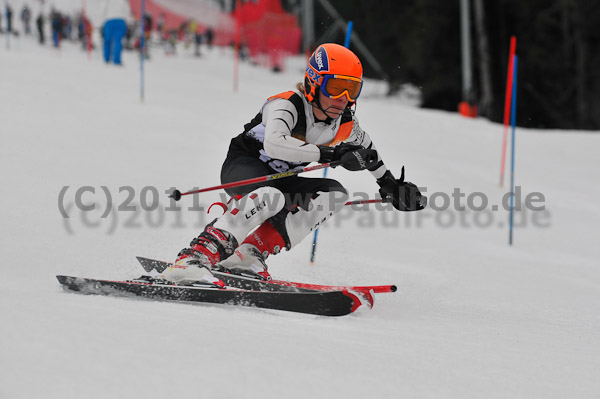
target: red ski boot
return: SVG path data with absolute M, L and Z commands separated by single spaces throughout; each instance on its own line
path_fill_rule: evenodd
M 285 241 L 279 232 L 273 226 L 269 221 L 265 221 L 261 226 L 248 236 L 240 246 L 235 250 L 233 255 L 215 265 L 214 269 L 228 271 L 237 274 L 268 281 L 271 280 L 265 260 L 269 254 L 275 254 L 279 253 L 281 249 L 286 247 Z
M 162 277 L 168 280 L 182 284 L 190 284 L 196 282 L 206 283 L 221 287 L 225 286 L 224 282 L 214 276 L 211 271 L 212 268 L 217 262 L 230 256 L 237 245 L 235 238 L 226 231 L 212 227 L 212 225 L 208 225 L 202 233 L 190 243 L 190 247 L 180 251 L 172 267 L 163 272 Z

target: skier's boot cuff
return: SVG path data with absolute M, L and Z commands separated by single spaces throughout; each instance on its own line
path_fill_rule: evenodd
M 215 270 L 219 270 L 262 280 L 269 281 L 272 279 L 267 270 L 267 266 L 260 250 L 255 246 L 249 243 L 244 242 L 235 250 L 233 255 L 223 261 L 217 263 L 214 267 Z
M 237 242 L 233 236 L 224 230 L 215 228 L 210 223 L 199 236 L 190 242 L 190 247 L 180 251 L 175 262 L 176 263 L 189 257 L 197 258 L 199 262 L 206 267 L 210 268 L 223 259 L 229 257 L 237 246 Z
M 271 254 L 276 254 L 286 247 L 285 240 L 275 227 L 267 220 L 246 238 L 243 243 L 248 243 L 254 245 L 261 253 L 264 260 Z

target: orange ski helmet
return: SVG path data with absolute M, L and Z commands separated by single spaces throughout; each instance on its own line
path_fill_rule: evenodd
M 363 70 L 362 65 L 358 57 L 350 50 L 340 45 L 333 43 L 326 43 L 317 47 L 317 48 L 311 56 L 306 69 L 304 82 L 305 94 L 308 102 L 318 101 L 318 92 L 320 91 L 326 96 L 332 98 L 338 98 L 344 95 L 348 98 L 349 106 L 353 105 L 356 100 L 359 96 L 362 88 L 362 80 Z

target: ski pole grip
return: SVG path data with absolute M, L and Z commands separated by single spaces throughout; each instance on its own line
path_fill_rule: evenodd
M 179 201 L 181 198 L 181 192 L 179 190 L 175 189 L 169 196 L 171 198 L 175 200 L 175 201 Z

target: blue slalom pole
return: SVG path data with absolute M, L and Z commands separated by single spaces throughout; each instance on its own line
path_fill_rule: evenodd
M 509 240 L 509 246 L 513 244 L 514 199 L 515 194 L 514 178 L 515 156 L 515 135 L 516 115 L 517 93 L 516 86 L 517 88 L 517 55 L 514 56 L 513 85 L 512 91 L 511 112 L 512 140 L 511 141 L 511 185 L 510 208 L 510 217 Z
M 318 233 L 319 229 L 316 229 L 314 232 L 310 260 L 310 264 L 314 264 L 317 242 Z M 347 48 L 349 48 L 353 26 L 353 22 L 349 20 L 347 27 L 347 28 L 344 45 Z M 323 178 L 327 178 L 327 170 L 329 169 L 324 169 Z
M 312 246 L 311 251 L 310 262 L 311 266 L 314 263 L 316 252 L 317 241 L 319 229 L 318 227 L 314 232 Z M 325 170 L 324 168 L 323 178 L 327 178 L 327 174 L 328 168 L 326 168 Z
M 317 240 L 319 228 L 314 231 L 314 233 L 312 245 L 311 255 L 310 259 L 310 263 L 311 265 L 314 264 L 316 249 Z
M 344 45 L 347 48 L 349 48 L 353 26 L 353 22 L 351 21 L 349 21 L 347 27 L 347 28 Z
M 140 30 L 140 99 L 143 104 L 144 100 L 145 90 L 144 83 L 144 70 L 145 46 L 146 46 L 144 33 L 145 35 L 145 0 L 141 0 L 141 7 Z

